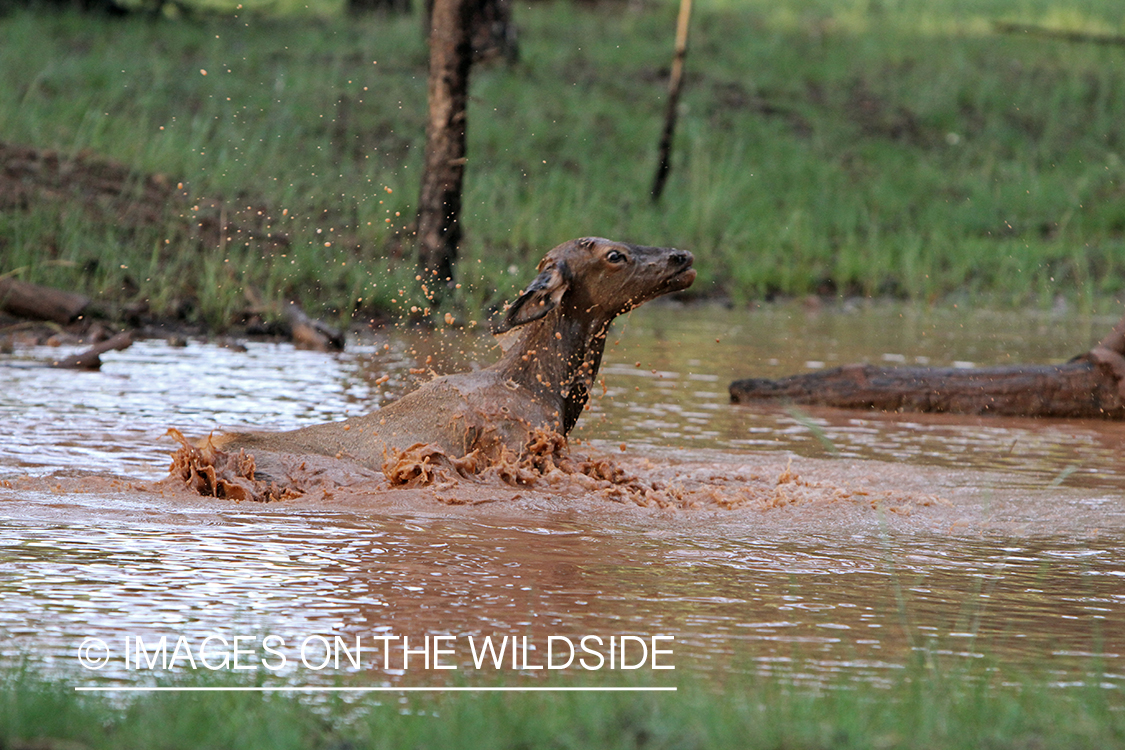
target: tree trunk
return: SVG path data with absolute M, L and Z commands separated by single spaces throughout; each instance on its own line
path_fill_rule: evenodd
M 471 21 L 477 0 L 434 0 L 430 35 L 430 64 L 428 84 L 429 117 L 427 125 L 425 155 L 417 218 L 418 260 L 419 271 L 430 292 L 439 297 L 438 288 L 451 284 L 461 234 L 460 221 L 461 199 L 466 147 L 466 124 L 469 76 L 472 58 Z
M 821 372 L 787 377 L 779 380 L 747 379 L 733 382 L 729 389 L 732 402 L 777 401 L 845 408 L 908 412 L 938 412 L 1039 417 L 1125 419 L 1125 317 L 1108 336 L 1088 352 L 1060 365 L 1031 365 L 963 369 L 955 368 L 885 367 L 866 365 L 848 365 Z
M 668 99 L 666 108 L 664 126 L 658 148 L 658 164 L 651 192 L 653 203 L 660 200 L 671 165 L 671 154 L 679 100 L 682 88 L 684 63 L 686 57 L 692 0 L 682 0 L 678 17 L 674 56 L 670 74 Z
M 519 51 L 516 28 L 512 20 L 512 7 L 511 0 L 479 0 L 473 22 L 472 43 L 474 60 L 478 62 L 502 57 L 509 63 L 518 62 Z
M 471 36 L 474 62 L 491 60 L 497 57 L 502 57 L 510 63 L 518 62 L 519 55 L 518 36 L 516 27 L 512 20 L 512 0 L 474 0 Z M 434 0 L 424 0 L 424 28 L 427 35 L 431 29 Z

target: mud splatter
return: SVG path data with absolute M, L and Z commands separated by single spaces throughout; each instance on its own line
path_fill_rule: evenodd
M 497 454 L 475 451 L 463 457 L 450 456 L 435 444 L 416 444 L 388 456 L 382 470 L 383 477 L 321 472 L 316 486 L 328 497 L 338 488 L 350 495 L 378 495 L 408 489 L 427 489 L 432 498 L 445 505 L 476 505 L 508 498 L 512 487 L 551 498 L 586 498 L 656 509 L 693 510 L 768 510 L 792 506 L 844 504 L 905 514 L 943 501 L 934 496 L 907 491 L 875 490 L 850 484 L 804 478 L 788 463 L 782 468 L 713 464 L 689 465 L 643 459 L 621 461 L 601 455 L 572 453 L 565 437 L 549 431 L 537 430 L 520 456 L 504 449 Z M 193 446 L 174 430 L 169 433 L 182 444 L 173 456 L 172 475 L 200 494 L 243 500 L 271 501 L 301 497 L 314 486 L 308 479 L 318 474 L 301 461 L 298 471 L 264 480 L 257 470 L 254 456 L 241 451 L 237 454 L 224 452 L 207 441 L 200 447 Z
M 763 510 L 803 504 L 850 503 L 906 514 L 912 505 L 924 507 L 945 501 L 933 496 L 909 492 L 879 491 L 802 478 L 789 463 L 779 472 L 715 466 L 683 472 L 683 468 L 647 460 L 635 461 L 632 472 L 610 457 L 572 454 L 565 438 L 555 433 L 537 430 L 521 458 L 506 451 L 492 461 L 475 452 L 463 458 L 451 458 L 432 445 L 417 445 L 396 455 L 383 468 L 391 487 L 420 487 L 435 484 L 448 491 L 466 482 L 538 489 L 551 494 L 591 496 L 614 502 L 661 509 L 724 509 L 749 508 Z M 444 502 L 460 503 L 455 494 L 452 498 L 437 497 Z
M 214 446 L 209 435 L 201 446 L 192 445 L 176 428 L 170 428 L 167 434 L 180 443 L 181 447 L 172 454 L 172 463 L 169 469 L 171 475 L 179 477 L 187 486 L 201 495 L 244 501 L 269 502 L 300 496 L 304 492 L 294 487 L 280 487 L 274 482 L 267 482 L 255 478 L 255 458 L 241 450 L 236 454 L 221 451 Z

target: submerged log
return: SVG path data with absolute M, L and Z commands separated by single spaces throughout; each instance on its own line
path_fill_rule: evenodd
M 269 319 L 279 315 L 285 332 L 297 348 L 327 352 L 332 351 L 342 351 L 345 347 L 345 336 L 344 332 L 318 319 L 310 317 L 297 302 L 291 301 L 277 305 L 264 303 L 260 294 L 252 287 L 248 286 L 243 290 L 251 307 L 247 311 L 247 319 L 256 320 L 255 326 L 260 327 L 260 331 L 274 332 L 268 324 L 262 322 L 262 317 Z
M 51 367 L 65 369 L 94 370 L 100 369 L 101 363 L 100 354 L 113 350 L 122 350 L 129 347 L 133 342 L 131 333 L 127 331 L 115 335 L 104 341 L 100 342 L 83 352 L 51 363 Z
M 972 368 L 885 367 L 870 365 L 848 365 L 820 372 L 791 376 L 777 380 L 751 378 L 732 382 L 729 389 L 732 402 L 775 401 L 846 408 L 907 412 L 936 412 L 1041 417 L 1125 419 L 1125 317 L 1108 336 L 1088 352 L 1059 365 L 1025 365 Z
M 0 277 L 0 309 L 18 317 L 52 321 L 64 325 L 69 324 L 79 317 L 90 302 L 88 297 L 10 278 Z
M 290 328 L 292 340 L 298 348 L 305 348 L 320 351 L 343 351 L 345 344 L 345 338 L 342 332 L 321 321 L 310 317 L 295 302 L 290 302 L 283 310 L 286 321 Z

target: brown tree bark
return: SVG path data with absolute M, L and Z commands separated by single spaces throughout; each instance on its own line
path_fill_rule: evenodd
M 501 56 L 510 63 L 517 63 L 519 56 L 518 33 L 515 25 L 512 20 L 512 0 L 476 0 L 474 4 L 471 37 L 474 62 L 488 61 Z M 432 19 L 434 0 L 424 0 L 424 28 L 427 35 L 432 27 Z
M 733 382 L 729 389 L 732 402 L 777 401 L 844 408 L 907 412 L 936 412 L 1041 417 L 1125 419 L 1125 317 L 1108 336 L 1088 352 L 1060 365 L 1030 365 L 963 369 L 955 368 L 885 367 L 866 365 L 849 365 L 815 373 L 790 376 L 779 380 L 747 379 Z
M 472 60 L 471 23 L 475 6 L 479 0 L 434 0 L 430 35 L 430 64 L 428 84 L 429 117 L 427 125 L 425 153 L 417 219 L 418 265 L 423 281 L 434 296 L 440 296 L 439 289 L 452 283 L 454 266 L 461 237 L 460 213 L 466 146 L 466 128 L 469 74 Z

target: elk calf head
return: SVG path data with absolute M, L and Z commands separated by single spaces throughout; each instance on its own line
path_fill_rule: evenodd
M 632 245 L 599 238 L 583 238 L 567 242 L 551 250 L 539 264 L 539 274 L 514 302 L 496 329 L 498 334 L 522 326 L 524 332 L 494 367 L 498 376 L 535 394 L 535 400 L 559 415 L 557 428 L 565 435 L 574 425 L 588 400 L 588 393 L 600 365 L 609 324 L 618 315 L 660 295 L 689 287 L 696 277 L 691 253 L 673 249 Z
M 559 308 L 565 318 L 605 322 L 658 296 L 687 288 L 696 278 L 692 253 L 675 249 L 633 245 L 600 238 L 582 238 L 567 242 L 551 250 L 538 265 L 539 274 L 512 305 L 496 329 L 497 334 L 537 320 Z

